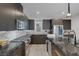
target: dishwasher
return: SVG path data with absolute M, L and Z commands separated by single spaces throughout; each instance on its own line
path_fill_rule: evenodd
M 52 57 L 52 44 L 50 40 L 46 40 L 46 45 L 47 51 L 50 57 L 51 55 Z

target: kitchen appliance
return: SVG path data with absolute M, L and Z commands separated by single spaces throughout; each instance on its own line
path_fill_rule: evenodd
M 54 27 L 53 31 L 55 35 L 55 37 L 63 37 L 64 32 L 63 25 L 54 25 Z
M 16 25 L 17 29 L 25 29 L 25 22 L 21 20 L 17 19 L 16 21 Z
M 26 16 L 22 16 L 22 17 L 15 19 L 15 23 L 16 29 L 21 30 L 29 30 L 29 22 Z
M 52 42 L 50 40 L 46 40 L 46 45 L 47 51 L 50 57 L 51 55 L 52 57 Z
M 70 3 L 68 3 L 68 10 L 67 17 L 70 17 L 71 16 L 70 7 Z

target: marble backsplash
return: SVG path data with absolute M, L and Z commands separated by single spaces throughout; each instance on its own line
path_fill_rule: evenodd
M 44 31 L 38 32 L 37 32 L 34 30 L 15 30 L 11 31 L 0 31 L 0 39 L 7 40 L 11 40 L 15 39 L 24 35 L 28 36 L 29 35 L 42 35 L 40 34 L 45 35 L 47 34 L 47 32 L 43 30 Z
M 13 40 L 24 35 L 28 35 L 29 31 L 27 30 L 16 30 L 12 31 L 0 31 L 0 39 L 6 40 L 10 40 L 8 41 Z

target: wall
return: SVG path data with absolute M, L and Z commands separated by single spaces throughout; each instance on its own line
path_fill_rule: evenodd
M 77 16 L 75 16 L 71 18 L 71 29 L 75 31 L 76 33 L 77 39 L 77 43 L 79 39 L 79 15 Z
M 22 15 L 23 17 L 23 8 L 20 3 L 0 3 L 0 31 L 4 31 L 15 30 L 16 29 L 15 24 L 15 19 L 20 18 L 21 18 Z

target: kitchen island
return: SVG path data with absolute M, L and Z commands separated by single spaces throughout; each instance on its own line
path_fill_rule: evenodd
M 57 40 L 52 39 L 48 39 L 51 43 L 51 48 L 52 52 L 51 50 L 51 55 L 56 56 L 79 56 L 79 46 L 78 48 L 79 45 L 76 45 L 76 46 L 68 42 L 67 39 Z

